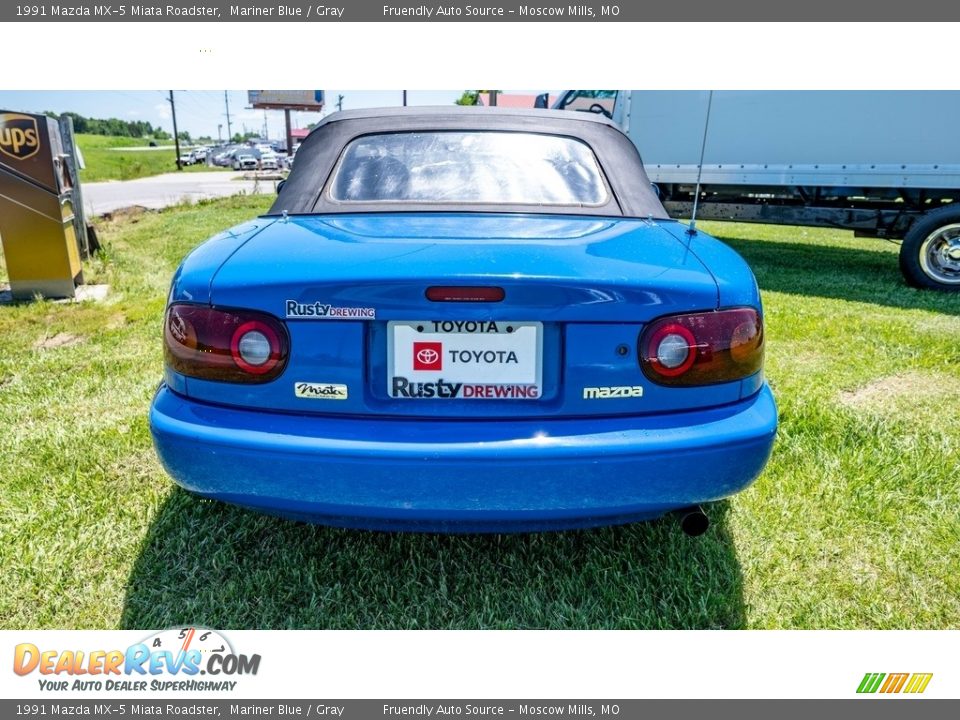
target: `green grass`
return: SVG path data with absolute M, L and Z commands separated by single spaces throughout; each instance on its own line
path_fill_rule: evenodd
M 149 146 L 147 140 L 123 137 L 77 134 L 76 141 L 82 153 L 86 168 L 80 171 L 81 182 L 95 182 L 111 180 L 131 180 L 176 171 L 176 153 L 172 146 L 174 141 L 157 141 L 160 146 L 170 145 L 170 148 L 162 147 L 145 150 L 133 150 L 128 148 L 141 148 Z M 184 166 L 184 172 L 208 171 L 224 169 L 203 165 Z
M 960 626 L 960 460 L 955 439 L 960 398 L 960 296 L 909 290 L 898 276 L 895 245 L 839 231 L 704 223 L 704 229 L 724 237 L 751 261 L 764 291 L 769 342 L 767 372 L 780 404 L 781 427 L 771 463 L 754 487 L 708 509 L 714 525 L 702 539 L 685 538 L 673 519 L 624 527 L 540 535 L 451 537 L 353 532 L 292 523 L 191 496 L 173 486 L 154 457 L 146 420 L 147 407 L 161 373 L 160 322 L 168 280 L 179 259 L 207 235 L 267 208 L 270 198 L 242 197 L 115 219 L 98 227 L 106 251 L 84 269 L 89 279 L 114 287 L 106 304 L 26 304 L 0 307 L 0 578 L 0 628 L 164 627 L 189 622 L 224 628 L 948 628 Z

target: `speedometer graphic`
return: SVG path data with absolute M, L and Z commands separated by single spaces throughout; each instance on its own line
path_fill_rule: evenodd
M 203 627 L 196 627 L 179 627 L 163 630 L 144 639 L 144 643 L 153 651 L 169 651 L 176 655 L 192 650 L 199 651 L 204 658 L 214 653 L 234 653 L 231 643 L 218 631 Z

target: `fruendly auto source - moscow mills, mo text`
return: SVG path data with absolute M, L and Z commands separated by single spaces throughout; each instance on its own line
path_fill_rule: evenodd
M 404 6 L 383 5 L 383 14 L 385 18 L 395 18 L 412 17 L 428 19 L 435 17 L 462 17 L 466 18 L 499 17 L 507 18 L 511 16 L 537 18 L 561 17 L 590 18 L 601 16 L 616 17 L 620 12 L 620 5 L 567 5 L 563 4 L 551 5 L 527 5 L 523 4 L 512 7 L 505 6 L 464 5 L 424 5 Z

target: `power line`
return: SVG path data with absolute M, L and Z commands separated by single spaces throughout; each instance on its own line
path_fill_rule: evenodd
M 181 122 L 183 118 L 183 103 L 185 97 L 189 105 L 189 110 L 191 117 L 196 116 L 195 123 L 199 122 L 205 127 L 223 115 L 218 111 L 218 104 L 222 101 L 219 97 L 219 90 L 215 93 L 211 91 L 182 91 L 178 99 L 181 104 Z M 198 138 L 205 135 L 213 137 L 213 130 L 202 130 L 198 134 Z
M 187 97 L 190 101 L 190 102 L 196 110 L 204 115 L 212 114 L 210 108 L 206 99 L 197 97 L 195 94 L 189 91 L 182 92 L 181 97 Z M 205 100 L 205 102 L 201 102 L 201 100 Z

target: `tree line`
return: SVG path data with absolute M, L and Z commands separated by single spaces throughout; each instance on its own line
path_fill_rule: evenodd
M 86 117 L 73 112 L 63 113 L 72 118 L 75 132 L 85 134 L 139 138 L 152 138 L 160 140 L 167 140 L 172 138 L 170 133 L 152 125 L 150 122 L 137 120 L 131 121 L 114 118 L 103 119 Z M 56 113 L 47 110 L 45 114 L 54 119 L 60 116 Z

